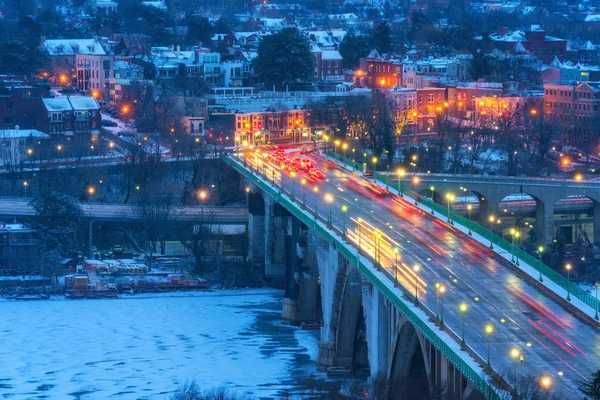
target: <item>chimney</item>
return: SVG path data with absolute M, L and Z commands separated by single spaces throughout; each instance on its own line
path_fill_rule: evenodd
M 177 45 L 176 50 L 176 55 L 178 59 L 180 56 L 180 47 L 181 46 Z
M 199 63 L 199 50 L 197 49 L 195 50 L 194 51 L 194 61 L 195 63 Z

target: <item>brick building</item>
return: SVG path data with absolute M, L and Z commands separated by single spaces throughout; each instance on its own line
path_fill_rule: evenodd
M 101 118 L 97 101 L 92 97 L 72 97 L 68 96 L 59 98 L 45 98 L 39 99 L 41 105 L 38 109 L 36 120 L 37 129 L 60 141 L 71 140 L 78 144 L 84 144 L 99 141 L 101 125 Z
M 561 132 L 568 138 L 578 143 L 586 143 L 588 138 L 597 135 L 600 129 L 600 82 L 585 82 L 576 84 L 544 84 L 544 116 L 561 127 Z
M 496 33 L 489 36 L 495 47 L 504 52 L 512 52 L 517 48 L 522 48 L 526 49 L 528 53 L 538 58 L 547 64 L 551 63 L 555 57 L 564 62 L 567 55 L 567 41 L 563 39 L 558 38 L 547 35 L 545 30 L 538 25 L 532 25 L 527 31 L 517 31 L 511 32 L 506 28 L 501 28 Z
M 357 72 L 356 81 L 361 86 L 376 89 L 390 89 L 393 87 L 401 87 L 403 82 L 402 73 L 402 64 L 398 61 L 381 57 L 375 49 L 365 58 L 360 58 L 360 68 Z
M 31 129 L 36 127 L 36 117 L 39 107 L 39 99 L 42 98 L 50 97 L 49 86 L 44 84 L 35 84 L 12 81 L 0 82 L 0 129 L 14 129 L 17 125 L 22 129 Z
M 307 111 L 303 110 L 288 110 L 284 111 L 262 112 L 235 114 L 234 128 L 236 140 L 240 143 L 246 142 L 250 144 L 265 143 L 275 143 L 279 141 L 288 141 L 292 139 L 296 141 L 310 139 L 311 131 L 307 119 Z
M 36 237 L 36 231 L 20 224 L 10 224 L 0 223 L 0 276 L 29 275 L 40 275 L 39 254 L 39 242 Z

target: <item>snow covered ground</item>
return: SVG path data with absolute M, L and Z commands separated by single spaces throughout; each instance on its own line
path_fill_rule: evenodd
M 256 398 L 272 398 L 287 393 L 299 393 L 314 379 L 325 379 L 325 374 L 316 371 L 315 364 L 319 331 L 303 331 L 281 322 L 281 291 L 252 290 L 248 291 L 162 295 L 112 300 L 80 300 L 13 302 L 2 302 L 0 312 L 0 396 L 13 399 L 47 398 L 66 399 L 164 399 L 183 382 L 194 379 L 203 389 L 226 385 L 239 393 L 247 393 Z

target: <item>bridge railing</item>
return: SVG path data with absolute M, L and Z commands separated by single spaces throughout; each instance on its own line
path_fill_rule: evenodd
M 577 298 L 587 305 L 598 311 L 600 304 L 594 296 L 577 285 L 571 282 L 565 277 L 525 251 L 515 246 L 514 254 L 521 260 L 533 268 L 546 279 L 548 279 L 573 296 Z M 477 223 L 451 210 L 449 215 L 453 221 L 489 240 L 495 246 L 510 253 L 514 250 L 512 243 L 508 241 Z M 436 212 L 445 216 L 448 212 L 446 207 L 418 194 L 401 181 L 401 186 L 404 194 L 414 199 L 419 198 L 419 202 L 432 209 Z M 358 171 L 362 171 L 362 164 L 355 162 L 348 158 L 334 152 L 328 152 L 328 155 L 334 158 L 340 162 Z M 387 182 L 388 175 L 377 172 L 373 176 L 381 182 Z M 411 182 L 407 178 L 404 182 Z
M 355 260 L 358 269 L 409 319 L 438 350 L 444 354 L 451 363 L 489 399 L 494 400 L 500 400 L 500 396 L 490 382 L 468 362 L 452 347 L 441 336 L 395 293 L 376 275 L 373 269 L 362 261 L 368 258 L 358 253 L 353 253 L 341 239 L 344 233 L 332 226 L 326 227 L 326 221 L 308 209 L 304 209 L 286 196 L 283 188 L 277 188 L 277 184 L 266 176 L 262 175 L 259 171 L 253 172 L 249 164 L 245 167 L 231 156 L 223 156 L 226 162 L 279 203 L 307 226 L 313 227 L 318 234 L 330 243 L 336 244 L 336 248 L 348 260 Z

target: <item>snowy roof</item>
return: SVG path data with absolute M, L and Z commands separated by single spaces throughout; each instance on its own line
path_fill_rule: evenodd
M 68 111 L 73 109 L 67 97 L 61 97 L 59 98 L 43 98 L 42 100 L 46 109 L 49 111 Z
M 541 26 L 537 24 L 534 24 L 530 26 L 530 31 L 533 32 L 545 32 L 545 31 Z
M 588 40 L 580 48 L 580 50 L 596 50 L 596 46 L 594 45 Z
M 21 230 L 30 231 L 32 230 L 22 224 L 10 224 L 0 223 L 0 230 L 7 230 L 14 231 Z
M 107 55 L 99 41 L 95 39 L 47 39 L 49 40 L 44 40 L 43 45 L 47 52 L 52 56 L 81 54 L 90 55 Z
M 0 130 L 0 140 L 5 139 L 9 139 L 28 138 L 33 137 L 43 139 L 50 137 L 48 135 L 42 132 L 35 129 L 23 129 L 25 130 L 17 129 L 12 129 L 10 130 Z
M 380 58 L 380 56 L 376 49 L 374 49 L 369 53 L 370 54 L 366 57 L 370 59 L 375 59 Z
M 328 15 L 329 20 L 330 19 L 341 20 L 358 19 L 357 15 L 353 13 L 346 13 L 344 14 L 334 14 Z
M 141 5 L 149 7 L 153 7 L 162 10 L 167 10 L 167 7 L 164 1 L 142 1 Z
M 318 45 L 314 43 L 310 43 L 310 51 L 313 53 L 322 53 L 322 51 Z
M 590 14 L 585 17 L 585 22 L 600 22 L 600 14 Z
M 72 96 L 68 98 L 72 106 L 73 110 L 88 110 L 99 109 L 98 103 L 95 98 L 87 96 L 80 96 L 74 97 Z
M 514 52 L 517 53 L 526 53 L 527 51 L 526 49 L 520 41 L 516 43 L 513 49 Z
M 322 52 L 322 60 L 342 60 L 342 57 L 338 50 L 325 50 L 323 51 Z

